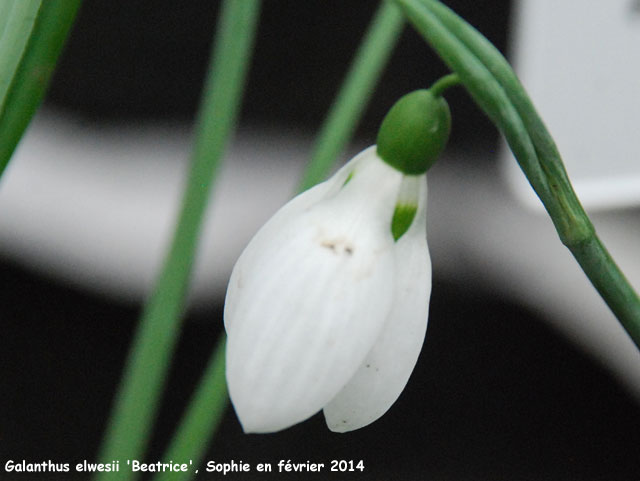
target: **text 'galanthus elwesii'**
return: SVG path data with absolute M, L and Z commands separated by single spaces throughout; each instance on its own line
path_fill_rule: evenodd
M 227 290 L 224 315 L 227 334 L 227 381 L 232 402 L 245 432 L 274 432 L 291 426 L 322 410 L 330 430 L 344 432 L 364 427 L 384 414 L 400 395 L 416 363 L 426 332 L 431 281 L 431 268 L 426 239 L 426 172 L 448 139 L 450 120 L 446 102 L 425 89 L 404 96 L 386 116 L 378 135 L 378 143 L 357 155 L 331 178 L 294 198 L 277 212 L 253 238 L 236 263 Z

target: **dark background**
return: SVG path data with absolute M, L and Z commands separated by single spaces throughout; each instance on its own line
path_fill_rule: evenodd
M 545 319 L 492 293 L 473 290 L 453 279 L 440 278 L 435 272 L 428 338 L 416 370 L 401 398 L 383 418 L 371 426 L 347 435 L 328 432 L 320 416 L 275 435 L 244 435 L 230 409 L 205 459 L 218 461 L 275 462 L 280 459 L 329 463 L 331 459 L 364 460 L 365 473 L 334 474 L 330 479 L 555 480 L 640 480 L 640 409 L 611 376 L 547 326 Z M 140 307 L 89 294 L 23 268 L 7 258 L 0 258 L 0 460 L 75 462 L 95 457 Z M 190 122 L 194 115 L 206 66 L 218 2 L 131 1 L 86 0 L 46 100 L 47 106 L 74 113 L 88 123 L 139 122 L 170 119 Z M 295 133 L 312 132 L 321 122 L 377 3 L 363 0 L 265 0 L 242 118 L 242 125 L 275 127 Z M 220 302 L 188 315 L 147 460 L 158 460 L 219 335 L 222 307 Z M 370 143 L 381 118 L 394 100 L 408 91 L 427 86 L 447 71 L 416 34 L 406 29 L 357 134 Z M 453 148 L 491 152 L 499 138 L 463 92 L 456 91 L 449 96 L 454 117 Z M 446 2 L 482 31 L 504 51 L 507 45 L 510 1 L 478 2 L 462 0 Z M 267 479 L 266 475 L 227 475 L 232 479 Z M 45 475 L 24 475 L 15 479 L 45 479 Z M 307 475 L 299 479 L 323 479 L 318 475 Z M 2 471 L 0 479 L 12 479 Z

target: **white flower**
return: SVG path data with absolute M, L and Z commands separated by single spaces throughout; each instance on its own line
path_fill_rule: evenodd
M 425 335 L 431 286 L 431 268 L 426 241 L 426 175 L 407 176 L 382 161 L 373 146 L 359 154 L 327 181 L 297 196 L 278 211 L 253 238 L 235 265 L 226 296 L 224 317 L 227 334 L 227 378 L 231 399 L 245 432 L 271 432 L 284 429 L 306 419 L 322 409 L 330 430 L 341 432 L 353 430 L 369 424 L 384 414 L 400 395 L 416 363 Z M 397 206 L 408 206 L 416 213 L 407 231 L 396 242 L 390 228 Z

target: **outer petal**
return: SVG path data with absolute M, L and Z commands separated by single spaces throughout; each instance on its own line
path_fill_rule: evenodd
M 233 288 L 227 295 L 228 310 L 227 378 L 232 402 L 246 432 L 265 432 L 281 430 L 305 419 L 321 409 L 344 386 L 360 365 L 376 339 L 390 310 L 393 293 L 393 240 L 388 228 L 401 175 L 376 158 L 374 151 L 365 151 L 353 179 L 332 196 L 328 194 L 314 205 L 281 222 L 266 235 L 259 235 L 253 242 L 255 251 L 238 266 Z
M 381 333 L 375 344 L 356 373 L 349 382 L 323 410 L 328 427 L 333 431 L 344 432 L 364 427 L 377 419 L 385 413 L 397 399 L 404 388 L 416 363 L 423 343 L 427 325 L 429 300 L 431 288 L 431 265 L 426 240 L 426 181 L 421 179 L 420 202 L 415 221 L 405 235 L 398 240 L 395 251 L 396 263 L 396 287 L 393 307 Z
M 356 167 L 358 163 L 370 155 L 372 147 L 364 151 L 352 159 L 327 180 L 296 196 L 276 212 L 254 236 L 237 261 L 231 275 L 225 299 L 224 314 L 225 328 L 228 332 L 231 323 L 235 316 L 233 311 L 238 303 L 234 302 L 239 279 L 246 266 L 251 266 L 255 259 L 261 252 L 265 243 L 269 243 L 276 233 L 286 226 L 292 219 L 306 211 L 323 199 L 335 195 L 340 189 L 348 177 Z

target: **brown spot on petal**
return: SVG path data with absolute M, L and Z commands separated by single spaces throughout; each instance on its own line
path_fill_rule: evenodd
M 320 241 L 320 245 L 325 248 L 331 251 L 337 255 L 341 255 L 352 256 L 355 249 L 353 245 L 344 239 L 325 239 Z
M 327 242 L 326 240 L 321 242 L 321 246 L 329 249 L 335 252 L 336 247 L 334 242 L 328 241 Z

